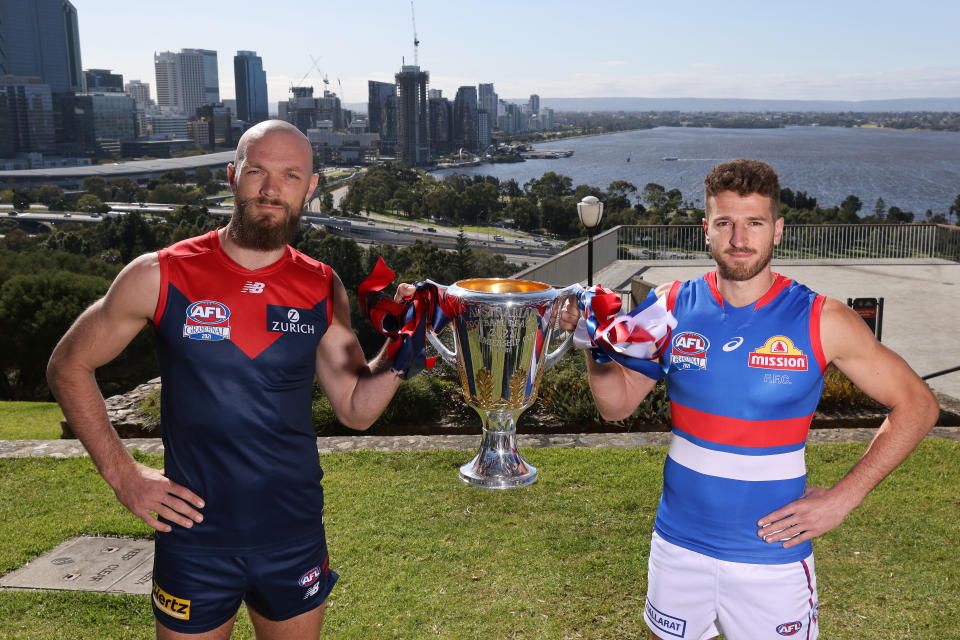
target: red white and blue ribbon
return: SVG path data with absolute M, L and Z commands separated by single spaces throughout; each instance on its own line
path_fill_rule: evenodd
M 613 361 L 653 379 L 663 379 L 663 373 L 658 361 L 670 342 L 671 333 L 677 322 L 666 306 L 665 296 L 658 298 L 652 290 L 646 299 L 629 312 L 622 310 L 620 294 L 596 285 L 582 291 L 578 296 L 581 318 L 574 335 L 573 344 L 579 348 L 590 348 L 593 359 L 599 363 Z
M 409 379 L 425 368 L 433 368 L 437 357 L 427 358 L 425 354 L 426 331 L 441 332 L 453 315 L 453 309 L 445 302 L 443 294 L 438 285 L 430 281 L 415 282 L 415 293 L 398 302 L 383 291 L 394 281 L 395 274 L 380 257 L 371 275 L 359 285 L 358 296 L 362 311 L 378 331 L 392 339 L 387 346 L 386 356 L 392 360 L 391 369 L 405 379 Z

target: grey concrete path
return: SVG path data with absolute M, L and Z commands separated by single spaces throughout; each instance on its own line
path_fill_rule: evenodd
M 366 450 L 383 451 L 476 450 L 480 443 L 480 435 L 432 435 L 428 436 L 356 436 L 317 438 L 318 450 L 321 454 L 337 452 Z M 545 448 L 550 447 L 567 447 L 624 449 L 645 446 L 665 446 L 669 444 L 670 433 L 631 433 L 526 435 L 521 432 L 516 438 L 521 447 Z M 65 458 L 84 456 L 86 452 L 78 440 L 0 440 L 0 458 L 48 457 Z M 846 429 L 812 429 L 807 442 L 814 443 L 845 442 L 858 442 L 871 440 L 877 429 L 867 428 Z M 148 454 L 163 454 L 163 446 L 160 438 L 137 438 L 124 440 L 125 446 L 131 451 L 138 450 Z M 960 440 L 960 427 L 935 427 L 928 438 Z
M 818 292 L 846 303 L 847 298 L 866 297 L 884 297 L 882 342 L 895 351 L 921 376 L 960 365 L 960 341 L 957 337 L 957 320 L 960 316 L 960 263 L 928 258 L 928 260 L 878 260 L 855 263 L 850 261 L 798 261 L 774 260 L 772 264 L 774 271 L 798 281 Z M 716 267 L 712 261 L 620 261 L 605 267 L 594 279 L 609 288 L 629 287 L 630 278 L 639 273 L 646 280 L 656 284 L 699 277 Z M 928 384 L 935 390 L 960 399 L 960 371 L 928 380 Z

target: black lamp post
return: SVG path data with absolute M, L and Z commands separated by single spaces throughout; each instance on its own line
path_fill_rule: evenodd
M 581 222 L 587 231 L 588 237 L 588 276 L 587 280 L 588 286 L 593 286 L 593 234 L 595 229 L 600 223 L 603 213 L 603 203 L 598 200 L 595 196 L 590 195 L 585 197 L 577 205 L 577 211 Z

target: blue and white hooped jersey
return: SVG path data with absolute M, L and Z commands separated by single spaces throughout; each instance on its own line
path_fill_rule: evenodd
M 715 271 L 701 278 L 675 284 L 668 296 L 668 304 L 678 321 L 662 363 L 671 404 L 673 435 L 664 470 L 664 486 L 655 524 L 656 532 L 672 543 L 722 560 L 772 564 L 798 561 L 813 551 L 809 541 L 786 550 L 778 543 L 766 543 L 756 535 L 758 519 L 802 496 L 806 487 L 805 444 L 808 430 L 822 392 L 825 361 L 820 340 L 820 314 L 825 298 L 779 274 L 770 290 L 754 304 L 739 309 L 724 301 L 717 287 Z
M 204 521 L 188 529 L 175 525 L 170 533 L 157 533 L 157 541 L 179 551 L 237 554 L 282 547 L 314 537 L 322 522 L 323 504 L 322 475 L 311 416 L 311 395 L 316 366 L 316 348 L 332 321 L 331 268 L 288 247 L 283 257 L 272 265 L 251 272 L 235 262 L 221 248 L 216 230 L 160 250 L 161 292 L 153 321 L 163 385 L 161 393 L 165 475 L 186 487 L 205 500 Z

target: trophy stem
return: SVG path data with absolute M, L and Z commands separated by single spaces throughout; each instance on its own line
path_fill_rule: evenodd
M 493 489 L 505 489 L 529 485 L 537 480 L 537 469 L 526 461 L 519 452 L 516 445 L 516 429 L 515 422 L 521 411 L 514 412 L 503 410 L 479 411 L 482 421 L 483 433 L 480 448 L 474 459 L 459 468 L 459 477 L 470 486 Z

